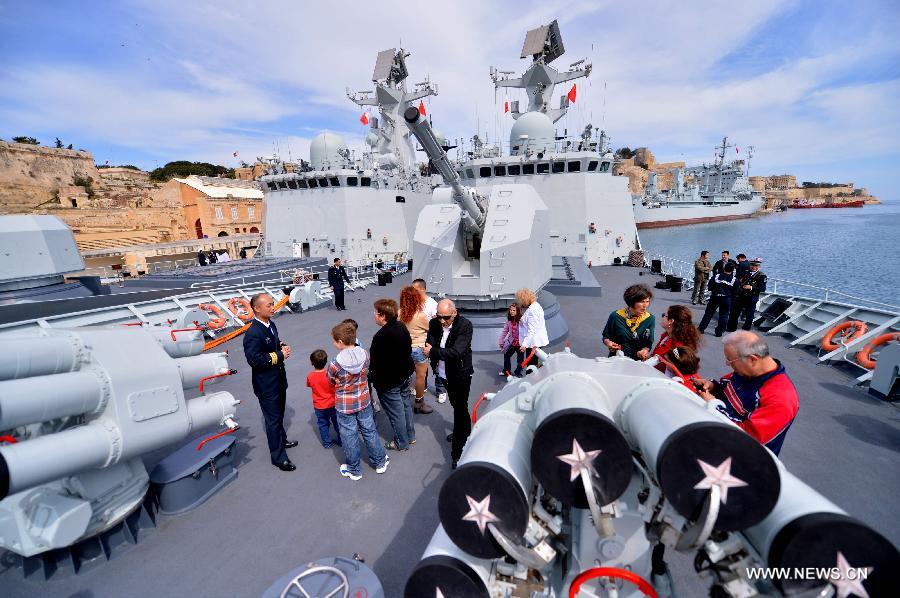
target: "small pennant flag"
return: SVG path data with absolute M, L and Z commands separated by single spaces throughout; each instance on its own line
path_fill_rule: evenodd
M 234 153 L 233 151 L 233 157 L 237 158 L 239 156 L 239 152 L 235 151 Z
M 364 125 L 368 125 L 369 121 L 369 119 L 366 113 L 364 111 L 361 116 L 359 120 Z
M 418 108 L 419 112 L 423 117 L 426 116 L 426 111 L 424 103 L 421 99 L 420 103 Z
M 736 147 L 736 153 L 739 153 L 739 147 Z
M 504 113 L 508 113 L 509 111 L 509 102 L 507 101 L 505 101 L 504 106 Z
M 577 92 L 575 83 L 566 95 L 571 103 L 575 103 L 576 99 Z

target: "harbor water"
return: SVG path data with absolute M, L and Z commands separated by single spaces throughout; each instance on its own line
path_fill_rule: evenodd
M 764 258 L 763 269 L 770 277 L 827 288 L 900 307 L 900 299 L 897 295 L 900 278 L 900 202 L 887 202 L 880 205 L 868 205 L 862 208 L 789 210 L 785 212 L 740 220 L 645 230 L 640 231 L 641 244 L 648 253 L 657 254 L 693 262 L 703 248 L 709 250 L 712 263 L 719 259 L 722 250 L 730 249 L 732 259 L 742 252 L 750 258 L 758 256 Z

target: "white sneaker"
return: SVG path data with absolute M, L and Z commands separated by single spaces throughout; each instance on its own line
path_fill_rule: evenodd
M 446 393 L 440 393 L 437 398 L 437 402 L 440 403 L 445 403 L 448 399 L 448 394 Z
M 381 466 L 375 469 L 376 473 L 381 474 L 385 473 L 390 463 L 389 457 L 386 456 L 385 461 Z
M 342 476 L 347 477 L 354 481 L 358 481 L 362 479 L 362 476 L 354 474 L 350 471 L 347 464 L 341 464 L 339 469 Z

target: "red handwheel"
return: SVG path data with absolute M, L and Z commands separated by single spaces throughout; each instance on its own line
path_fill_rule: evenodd
M 625 569 L 613 567 L 596 567 L 587 570 L 579 574 L 572 583 L 568 594 L 569 598 L 576 598 L 581 586 L 588 581 L 600 577 L 605 577 L 621 579 L 633 583 L 646 596 L 653 598 L 658 598 L 658 594 L 650 583 L 638 575 Z

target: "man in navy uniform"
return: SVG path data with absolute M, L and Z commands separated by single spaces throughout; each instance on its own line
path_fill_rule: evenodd
M 334 295 L 335 306 L 337 310 L 345 310 L 344 299 L 344 282 L 351 283 L 341 262 L 340 258 L 335 258 L 333 266 L 328 269 L 328 283 L 333 291 Z
M 760 269 L 762 258 L 757 257 L 749 262 L 749 272 L 740 280 L 738 292 L 729 322 L 729 331 L 735 331 L 740 316 L 744 318 L 742 329 L 751 330 L 760 294 L 766 292 L 767 277 Z
M 252 384 L 254 392 L 258 398 L 265 423 L 266 434 L 272 463 L 283 471 L 293 471 L 297 468 L 289 459 L 285 450 L 297 446 L 298 441 L 288 441 L 284 428 L 284 416 L 286 400 L 287 381 L 284 362 L 292 354 L 291 347 L 280 341 L 275 323 L 271 319 L 275 312 L 273 297 L 265 293 L 258 293 L 249 300 L 254 313 L 254 318 L 244 335 L 243 344 L 245 356 L 252 369 Z

